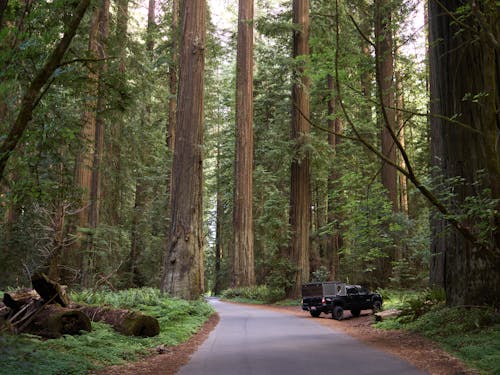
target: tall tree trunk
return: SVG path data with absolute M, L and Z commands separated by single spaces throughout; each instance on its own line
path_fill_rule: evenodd
M 143 280 L 138 266 L 140 261 L 141 255 L 146 247 L 146 242 L 145 237 L 150 229 L 144 214 L 148 212 L 151 201 L 149 183 L 145 177 L 143 169 L 147 164 L 147 156 L 142 154 L 141 166 L 136 176 L 135 193 L 134 207 L 132 215 L 131 240 L 131 246 L 126 268 L 129 274 L 129 285 L 135 287 L 142 286 Z M 146 41 L 146 48 L 150 57 L 153 61 L 154 47 L 155 47 L 154 32 L 156 28 L 155 17 L 155 0 L 149 0 L 148 19 Z M 151 121 L 151 102 L 147 102 L 141 122 L 143 128 L 150 127 Z
M 398 108 L 397 117 L 397 130 L 398 138 L 399 142 L 404 149 L 405 146 L 405 133 L 404 124 L 405 126 L 404 117 L 404 99 L 403 82 L 401 74 L 398 70 L 396 73 L 396 107 Z M 408 195 L 407 180 L 406 176 L 400 174 L 398 175 L 399 185 L 399 202 L 401 211 L 408 214 Z M 398 163 L 404 170 L 405 164 L 403 159 L 400 155 L 398 159 Z
M 390 5 L 387 0 L 375 0 L 375 41 L 376 75 L 378 88 L 381 101 L 380 115 L 382 126 L 381 137 L 382 153 L 392 161 L 396 162 L 396 148 L 394 140 L 391 133 L 395 134 L 394 90 L 393 79 L 394 72 L 393 63 L 393 41 L 391 23 L 391 14 Z M 389 200 L 392 204 L 393 211 L 398 211 L 397 170 L 383 161 L 381 176 L 382 174 L 382 184 L 386 188 Z
M 307 146 L 309 139 L 310 125 L 308 121 L 310 109 L 309 96 L 310 79 L 305 74 L 305 67 L 302 62 L 294 73 L 294 82 L 292 92 L 292 106 L 291 138 L 295 143 L 295 154 L 292 162 L 291 171 L 290 220 L 291 239 L 290 246 L 290 256 L 292 264 L 296 267 L 294 285 L 288 292 L 289 297 L 297 297 L 300 293 L 301 284 L 309 280 L 309 269 L 311 206 L 310 167 L 310 158 Z M 293 46 L 293 58 L 301 58 L 309 56 L 309 0 L 293 0 L 293 20 L 300 30 L 294 31 Z
M 232 271 L 232 285 L 237 287 L 242 286 L 249 286 L 255 284 L 254 257 L 253 224 L 252 204 L 253 192 L 253 60 L 253 25 L 254 5 L 253 0 L 240 0 L 239 4 L 236 79 L 236 130 L 234 200 L 234 214 L 233 218 L 234 244 Z
M 342 237 L 340 233 L 341 219 L 334 211 L 334 201 L 332 193 L 338 180 L 341 177 L 339 168 L 333 167 L 328 178 L 328 222 L 333 223 L 334 232 L 328 238 L 327 249 L 328 269 L 330 272 L 330 280 L 338 280 L 339 255 L 339 251 L 342 245 Z M 328 75 L 328 87 L 330 94 L 330 98 L 328 102 L 328 112 L 329 116 L 328 125 L 330 132 L 328 135 L 328 142 L 334 151 L 334 158 L 336 155 L 336 150 L 342 139 L 337 135 L 342 134 L 343 126 L 341 119 L 336 115 L 337 101 L 335 94 L 334 80 L 333 76 Z
M 176 118 L 178 81 L 177 77 L 178 69 L 178 55 L 179 53 L 178 49 L 179 31 L 179 0 L 172 0 L 172 13 L 170 58 L 171 60 L 169 68 L 169 103 L 168 118 L 167 141 L 167 147 L 173 155 L 174 150 L 175 140 Z M 166 185 L 169 186 L 170 182 Z
M 202 159 L 203 131 L 204 66 L 206 7 L 206 0 L 183 1 L 183 26 L 180 52 L 177 124 L 172 171 L 171 224 L 169 244 L 165 258 L 164 271 L 162 278 L 162 290 L 180 298 L 197 299 L 204 291 L 203 269 L 202 184 L 203 178 Z
M 123 193 L 123 181 L 122 170 L 123 166 L 121 145 L 123 141 L 122 136 L 125 120 L 126 104 L 124 98 L 127 89 L 126 84 L 127 63 L 128 29 L 129 12 L 128 8 L 129 0 L 117 0 L 116 5 L 116 30 L 115 34 L 116 42 L 115 53 L 119 56 L 117 89 L 120 96 L 118 100 L 118 110 L 116 113 L 116 120 L 110 125 L 109 136 L 106 148 L 107 158 L 106 168 L 110 171 L 108 180 L 104 187 L 106 197 L 105 201 L 107 205 L 106 209 L 108 220 L 110 225 L 116 227 L 120 225 L 121 221 L 121 212 Z
M 98 224 L 100 184 L 100 158 L 103 148 L 103 129 L 102 118 L 98 117 L 99 108 L 103 108 L 103 87 L 100 81 L 102 70 L 96 63 L 91 65 L 88 79 L 89 83 L 88 87 L 89 99 L 82 118 L 83 124 L 81 132 L 81 137 L 86 146 L 80 153 L 77 159 L 75 170 L 75 186 L 82 191 L 81 203 L 82 207 L 78 213 L 78 227 L 83 228 L 95 229 Z M 104 42 L 107 37 L 109 24 L 109 0 L 101 0 L 98 7 L 94 8 L 91 20 L 89 39 L 89 52 L 92 57 L 97 59 L 105 56 Z M 91 260 L 86 253 L 92 246 L 92 238 L 90 233 L 86 234 L 78 233 L 79 240 L 72 249 L 74 252 L 73 257 L 80 272 L 79 278 L 82 285 L 88 286 L 90 282 L 90 276 Z
M 470 215 L 464 225 L 479 233 L 483 230 L 483 245 L 466 240 L 457 230 L 446 228 L 443 218 L 433 218 L 432 253 L 436 258 L 431 267 L 431 280 L 439 282 L 442 275 L 448 305 L 476 305 L 489 304 L 500 305 L 500 214 L 500 159 L 497 134 L 500 128 L 498 109 L 500 102 L 499 52 L 500 29 L 497 21 L 499 8 L 494 1 L 470 2 L 470 14 L 463 14 L 463 1 L 455 0 L 440 1 L 431 1 L 429 5 L 429 22 L 431 110 L 432 114 L 453 118 L 466 126 L 435 116 L 431 116 L 432 146 L 432 161 L 445 178 L 462 178 L 464 182 L 454 187 L 454 195 L 450 200 L 453 207 L 462 207 L 489 188 L 490 199 L 497 199 L 496 212 L 479 218 Z M 489 235 L 478 224 L 489 225 L 494 228 Z M 459 10 L 464 23 L 456 22 L 456 15 Z M 484 174 L 484 179 L 479 178 L 480 173 Z
M 224 205 L 222 197 L 222 188 L 221 175 L 222 171 L 221 164 L 221 144 L 220 139 L 221 134 L 219 130 L 219 126 L 217 126 L 217 130 L 219 142 L 217 146 L 216 165 L 216 216 L 215 260 L 215 277 L 213 291 L 214 295 L 219 295 L 222 290 L 222 275 L 221 270 L 222 260 L 224 255 L 223 250 L 223 227 L 222 223 L 224 215 Z

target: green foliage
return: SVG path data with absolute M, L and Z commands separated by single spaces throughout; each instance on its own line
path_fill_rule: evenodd
M 417 332 L 441 344 L 444 348 L 470 365 L 479 369 L 480 373 L 489 374 L 500 373 L 500 315 L 491 308 L 481 307 L 447 307 L 444 303 L 445 295 L 443 289 L 431 289 L 420 292 L 385 290 L 379 291 L 383 295 L 385 308 L 392 308 L 403 309 L 400 317 L 377 323 L 377 328 L 390 329 L 405 329 Z
M 284 291 L 279 289 L 269 287 L 265 285 L 258 286 L 247 287 L 237 288 L 232 288 L 224 290 L 221 295 L 222 298 L 242 302 L 254 303 L 258 304 L 263 303 L 274 303 L 281 300 L 285 297 Z
M 326 267 L 324 266 L 320 266 L 316 271 L 312 272 L 311 282 L 319 282 L 328 281 L 328 278 L 330 273 Z
M 150 349 L 160 344 L 175 345 L 185 341 L 198 330 L 203 323 L 213 312 L 212 307 L 203 301 L 186 301 L 162 296 L 159 291 L 151 288 L 146 288 L 113 292 L 85 290 L 71 295 L 74 300 L 80 302 L 106 304 L 119 308 L 136 309 L 157 318 L 160 324 L 160 336 L 148 338 L 140 338 L 124 336 L 117 333 L 108 325 L 101 323 L 92 323 L 92 332 L 76 336 L 68 336 L 58 339 L 44 341 L 29 335 L 13 336 L 6 334 L 0 335 L 0 366 L 2 373 L 21 375 L 39 374 L 44 375 L 69 374 L 86 374 L 90 370 L 135 360 L 150 353 Z

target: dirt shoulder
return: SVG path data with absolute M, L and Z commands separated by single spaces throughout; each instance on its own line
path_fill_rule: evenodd
M 403 331 L 389 331 L 372 328 L 373 318 L 371 311 L 363 311 L 359 318 L 351 318 L 350 313 L 346 312 L 342 321 L 336 321 L 325 315 L 318 318 L 313 318 L 306 312 L 295 306 L 251 305 L 254 307 L 272 310 L 293 315 L 303 319 L 315 319 L 318 323 L 334 329 L 340 330 L 361 341 L 378 349 L 392 354 L 407 361 L 422 370 L 434 375 L 470 375 L 478 373 L 469 368 L 459 360 L 448 354 L 435 343 L 414 333 Z M 175 375 L 182 365 L 188 362 L 191 355 L 205 340 L 218 323 L 219 317 L 215 313 L 204 325 L 199 332 L 186 342 L 176 347 L 156 348 L 153 355 L 137 362 L 121 366 L 113 366 L 92 374 L 97 375 Z

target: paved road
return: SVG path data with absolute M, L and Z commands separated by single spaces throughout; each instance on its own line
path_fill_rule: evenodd
M 321 325 L 313 319 L 303 319 L 293 316 L 263 309 L 225 303 L 212 298 L 211 302 L 220 316 L 220 322 L 208 338 L 193 355 L 189 363 L 180 369 L 178 375 L 318 375 L 348 375 L 352 374 L 361 375 L 366 374 L 403 375 L 426 374 L 407 363 L 389 354 L 376 350 L 345 334 Z

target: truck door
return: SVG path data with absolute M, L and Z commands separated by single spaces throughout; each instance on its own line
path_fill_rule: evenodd
M 359 309 L 359 296 L 357 288 L 353 287 L 348 287 L 347 289 L 346 304 L 346 309 Z

